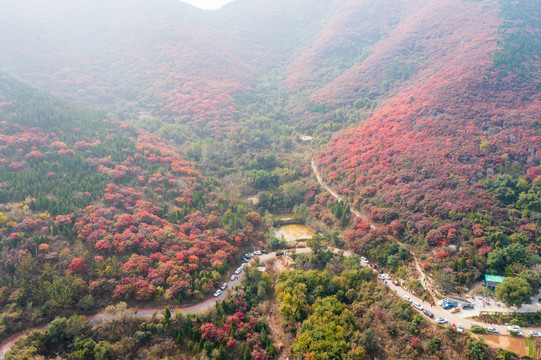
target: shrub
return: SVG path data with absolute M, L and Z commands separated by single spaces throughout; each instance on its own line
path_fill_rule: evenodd
M 478 334 L 484 334 L 488 331 L 486 329 L 480 326 L 476 326 L 471 329 L 472 334 L 473 333 Z

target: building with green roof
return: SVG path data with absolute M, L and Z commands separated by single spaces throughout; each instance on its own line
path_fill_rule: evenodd
M 485 284 L 486 288 L 493 290 L 494 290 L 495 287 L 502 282 L 505 278 L 504 276 L 493 275 L 485 274 Z

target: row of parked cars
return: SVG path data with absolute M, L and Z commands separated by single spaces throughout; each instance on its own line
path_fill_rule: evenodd
M 469 303 L 464 303 L 459 307 L 457 303 L 447 299 L 443 299 L 438 302 L 438 305 L 452 313 L 456 313 L 460 311 L 460 307 L 463 309 L 474 309 L 474 305 Z M 410 302 L 412 306 L 422 312 L 430 318 L 434 318 L 434 314 L 425 308 L 418 302 L 414 302 L 407 294 L 402 297 L 407 301 Z M 383 273 L 383 269 L 378 269 L 375 264 L 371 265 L 373 268 L 379 271 L 378 278 L 382 280 L 389 280 L 391 279 L 390 275 Z M 524 336 L 519 326 L 513 325 L 508 326 L 508 330 L 516 332 L 516 336 Z M 448 323 L 449 321 L 441 316 L 435 319 L 435 323 L 442 325 Z M 488 334 L 497 334 L 500 332 L 494 327 L 487 327 L 486 330 Z M 532 337 L 541 337 L 541 332 L 529 331 L 528 334 Z M 459 332 L 464 332 L 464 326 L 459 322 L 456 326 L 456 330 Z M 361 257 L 361 262 L 365 264 L 369 264 L 369 260 L 365 257 Z M 392 280 L 393 285 L 399 286 L 398 282 Z M 471 328 L 478 327 L 482 327 L 476 324 L 472 324 Z
M 515 335 L 518 336 L 522 336 L 524 335 L 521 329 L 518 325 L 509 325 L 508 327 L 507 325 L 507 330 L 511 332 L 515 332 Z M 536 331 L 529 331 L 528 334 L 529 336 L 534 337 L 541 337 L 541 333 Z
M 242 258 L 243 263 L 235 270 L 234 275 L 230 276 L 230 281 L 235 281 L 252 258 L 259 255 L 266 254 L 268 253 L 267 250 L 262 249 L 264 250 L 259 250 L 245 254 Z M 224 290 L 228 287 L 228 283 L 223 283 L 219 289 L 218 288 L 212 296 L 217 297 L 221 295 Z
M 391 280 L 391 276 L 383 272 L 383 269 L 379 269 L 376 264 L 370 264 L 371 267 L 377 271 L 379 271 L 378 278 L 382 280 Z M 365 257 L 361 257 L 361 262 L 365 264 L 369 264 L 369 260 Z M 398 282 L 394 280 L 392 280 L 392 284 L 396 286 L 400 286 Z
M 408 295 L 404 295 L 403 298 L 407 301 L 411 303 L 413 307 L 424 313 L 424 314 L 430 318 L 434 318 L 434 314 L 428 310 L 424 308 L 421 304 L 417 302 L 413 302 L 413 301 Z
M 267 254 L 268 253 L 267 250 L 263 249 L 262 250 L 258 250 L 253 252 L 247 253 L 242 257 L 242 261 L 245 263 L 248 263 L 254 256 L 258 256 L 263 254 Z

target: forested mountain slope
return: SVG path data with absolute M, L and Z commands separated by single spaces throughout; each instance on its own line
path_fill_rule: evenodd
M 116 300 L 158 301 L 166 299 L 170 302 L 201 299 L 211 293 L 233 261 L 241 243 L 257 241 L 258 214 L 249 212 L 247 207 L 216 186 L 215 182 L 202 176 L 192 164 L 182 159 L 173 147 L 147 132 L 104 117 L 101 113 L 70 104 L 32 89 L 2 74 L 0 80 L 0 302 L 2 322 L 0 338 L 64 312 L 89 311 Z
M 358 207 L 370 211 L 373 220 L 391 224 L 396 233 L 404 232 L 406 241 L 419 244 L 426 243 L 435 258 L 432 263 L 463 283 L 476 278 L 485 271 L 511 276 L 521 273 L 527 266 L 537 262 L 541 209 L 539 201 L 541 186 L 541 128 L 540 33 L 541 15 L 538 1 L 467 2 L 463 3 L 436 1 L 421 10 L 430 13 L 434 22 L 412 21 L 409 28 L 396 34 L 395 45 L 417 32 L 424 33 L 424 40 L 414 42 L 422 45 L 425 60 L 416 65 L 418 72 L 381 104 L 369 120 L 334 137 L 326 151 L 319 155 L 318 162 L 325 169 L 327 178 Z M 348 99 L 355 94 L 350 82 L 339 78 L 328 93 L 336 101 Z M 371 77 L 359 70 L 350 75 L 354 82 L 360 84 L 369 83 Z M 366 239 L 355 239 L 368 249 L 378 245 Z M 453 266 L 453 260 L 467 259 L 461 267 Z M 510 255 L 511 248 L 520 250 L 518 256 Z M 460 25 L 453 30 L 448 21 Z M 391 46 L 384 51 L 394 51 Z M 453 12 L 447 11 L 452 4 Z
M 302 44 L 303 37 L 317 29 L 330 5 L 323 1 L 258 1 L 258 7 L 247 1 L 233 2 L 219 11 L 204 11 L 175 0 L 145 1 L 72 1 L 40 2 L 26 1 L 8 1 L 0 15 L 0 41 L 5 49 L 0 55 L 0 68 L 34 85 L 61 96 L 105 109 L 127 118 L 140 111 L 161 115 L 163 122 L 184 123 L 210 127 L 217 135 L 236 126 L 234 97 L 246 94 L 255 86 L 255 79 L 271 69 L 284 64 L 294 48 Z

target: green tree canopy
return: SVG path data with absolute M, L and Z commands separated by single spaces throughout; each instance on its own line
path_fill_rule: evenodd
M 514 306 L 519 307 L 523 304 L 529 302 L 532 295 L 533 295 L 533 291 L 527 280 L 521 278 L 513 277 L 508 277 L 496 287 L 495 294 L 497 299 L 503 302 L 508 306 Z

